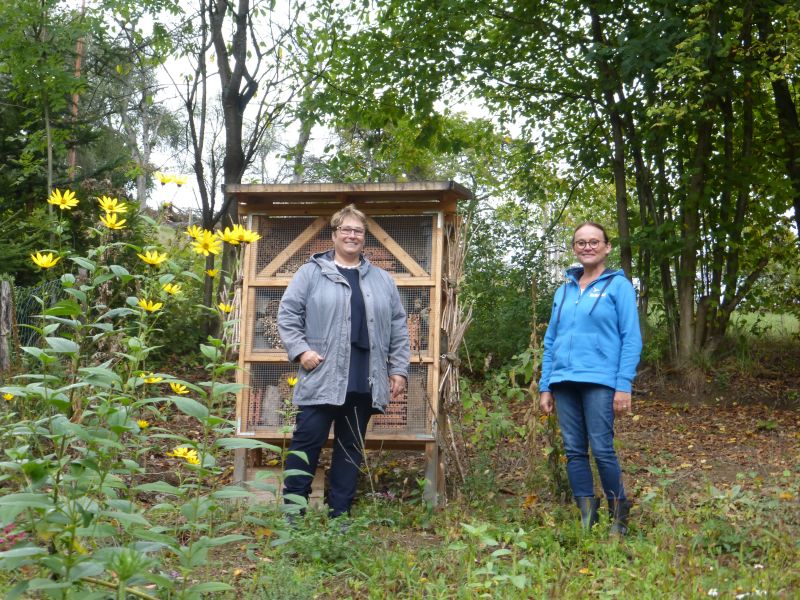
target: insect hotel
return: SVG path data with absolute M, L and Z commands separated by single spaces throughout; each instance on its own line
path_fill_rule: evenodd
M 411 362 L 406 397 L 390 404 L 385 414 L 372 417 L 366 439 L 367 448 L 406 449 L 424 450 L 426 458 L 426 498 L 435 502 L 444 485 L 444 460 L 440 454 L 443 432 L 440 416 L 443 397 L 457 390 L 457 347 L 466 324 L 459 320 L 456 287 L 463 261 L 463 246 L 456 211 L 458 201 L 471 198 L 469 190 L 453 182 L 416 182 L 412 183 L 235 185 L 226 188 L 238 203 L 241 222 L 261 235 L 261 239 L 247 248 L 241 270 L 239 382 L 245 385 L 237 396 L 237 436 L 259 439 L 277 445 L 288 446 L 295 412 L 291 404 L 291 381 L 297 372 L 297 365 L 290 363 L 278 335 L 276 320 L 281 296 L 298 268 L 313 254 L 332 249 L 330 218 L 333 213 L 351 202 L 367 215 L 369 221 L 364 253 L 371 262 L 391 273 L 397 283 L 407 316 L 411 347 Z M 259 469 L 267 468 L 259 450 L 237 450 L 233 476 L 238 482 L 255 480 Z M 316 474 L 311 497 L 320 496 L 321 473 Z

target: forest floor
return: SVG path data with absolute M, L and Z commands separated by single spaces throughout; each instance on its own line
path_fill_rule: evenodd
M 521 438 L 503 445 L 486 456 L 471 455 L 472 476 L 446 505 L 430 512 L 419 499 L 424 466 L 421 452 L 368 452 L 370 480 L 363 479 L 350 531 L 341 534 L 321 513 L 312 511 L 305 521 L 287 534 L 273 534 L 270 548 L 256 553 L 256 562 L 237 560 L 241 594 L 247 597 L 285 597 L 287 586 L 297 590 L 296 598 L 562 598 L 605 597 L 656 598 L 755 597 L 796 598 L 800 589 L 800 463 L 800 353 L 794 344 L 746 364 L 732 359 L 702 379 L 691 394 L 670 374 L 645 368 L 634 396 L 634 415 L 618 419 L 616 441 L 630 497 L 635 500 L 629 536 L 623 545 L 608 539 L 606 522 L 588 537 L 575 527 L 576 510 L 552 496 L 543 477 L 531 477 L 532 457 L 542 453 Z M 529 415 L 529 408 L 521 402 L 511 412 L 522 423 Z

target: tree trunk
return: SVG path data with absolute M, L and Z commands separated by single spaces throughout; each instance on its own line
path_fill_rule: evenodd
M 785 77 L 775 77 L 771 82 L 776 110 L 779 124 L 784 143 L 784 157 L 786 168 L 792 187 L 792 203 L 794 210 L 794 217 L 798 235 L 797 242 L 800 247 L 800 123 L 790 87 Z M 769 47 L 770 39 L 773 29 L 769 13 L 762 5 L 756 13 L 756 20 L 759 30 L 759 40 L 766 49 L 770 62 L 774 62 L 782 58 L 779 49 Z
M 15 312 L 14 310 L 12 286 L 8 280 L 4 279 L 0 281 L 0 376 L 10 370 L 11 362 L 11 343 L 13 339 L 13 329 Z
M 619 86 L 619 78 L 610 64 L 604 59 L 598 59 L 598 69 L 601 89 L 606 110 L 609 116 L 612 131 L 613 151 L 612 166 L 614 177 L 621 265 L 626 275 L 630 280 L 632 273 L 632 255 L 628 209 L 627 188 L 625 162 L 625 145 L 623 135 L 622 120 L 614 94 L 613 90 Z M 590 7 L 593 40 L 597 45 L 605 44 L 600 17 L 594 5 Z

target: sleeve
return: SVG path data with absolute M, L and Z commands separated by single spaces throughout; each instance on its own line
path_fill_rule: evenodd
M 277 318 L 277 327 L 282 342 L 287 351 L 289 360 L 293 362 L 304 352 L 311 349 L 307 341 L 305 332 L 306 310 L 310 280 L 313 275 L 312 269 L 305 265 L 295 274 L 283 295 L 279 306 Z
M 621 347 L 619 364 L 617 372 L 615 390 L 630 393 L 642 350 L 642 342 L 635 290 L 629 280 L 623 277 L 623 283 L 617 289 L 616 306 Z
M 391 291 L 391 324 L 388 359 L 388 375 L 401 375 L 408 379 L 408 375 L 410 359 L 410 345 L 407 318 L 396 284 L 390 275 L 386 274 Z
M 555 293 L 550 319 L 546 333 L 544 337 L 544 345 L 542 357 L 541 377 L 539 383 L 539 392 L 550 392 L 549 381 L 552 370 L 553 358 L 552 351 L 557 331 L 558 297 L 563 303 L 564 294 L 561 286 Z

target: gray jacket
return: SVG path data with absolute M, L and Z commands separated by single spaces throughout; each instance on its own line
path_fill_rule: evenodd
M 283 295 L 278 312 L 277 324 L 279 333 L 291 361 L 296 361 L 303 352 L 312 349 L 325 358 L 312 372 L 299 367 L 298 381 L 294 389 L 293 401 L 297 406 L 323 404 L 344 405 L 347 390 L 350 356 L 350 287 L 333 262 L 333 251 L 328 251 L 314 255 L 298 270 Z M 395 282 L 389 274 L 364 258 L 359 268 L 361 289 L 364 300 L 370 344 L 370 381 L 373 407 L 383 412 L 389 402 L 389 375 L 398 375 L 408 377 L 410 349 L 406 315 Z

